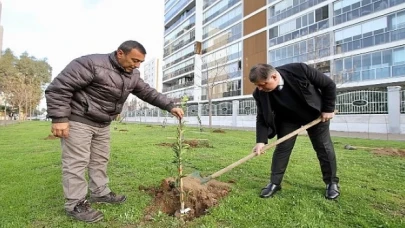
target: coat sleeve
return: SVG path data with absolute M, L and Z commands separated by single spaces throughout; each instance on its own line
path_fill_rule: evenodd
M 253 96 L 256 102 L 257 109 L 256 122 L 256 143 L 263 143 L 267 144 L 268 142 L 268 138 L 271 138 L 275 136 L 275 129 L 270 127 L 269 127 L 264 118 L 263 107 L 259 97 L 258 91 L 257 89 L 253 92 Z M 270 115 L 270 113 L 267 114 Z
M 321 100 L 322 104 L 321 109 L 322 112 L 334 112 L 335 110 L 336 94 L 336 85 L 333 80 L 313 67 L 311 67 L 304 63 L 301 63 L 301 67 L 305 73 L 305 74 L 307 78 L 315 87 L 321 91 L 322 97 L 321 95 Z
M 170 112 L 175 106 L 174 101 L 163 94 L 158 92 L 157 90 L 153 88 L 147 83 L 142 80 L 144 79 L 139 78 L 139 80 L 134 89 L 131 93 L 146 102 L 160 108 L 161 109 L 166 110 Z
M 90 84 L 94 77 L 94 68 L 91 59 L 85 56 L 74 60 L 67 65 L 57 77 L 55 77 L 45 91 L 45 95 L 47 107 L 48 118 L 52 118 L 52 122 L 68 122 L 68 118 L 71 113 L 71 102 L 74 91 L 80 90 Z

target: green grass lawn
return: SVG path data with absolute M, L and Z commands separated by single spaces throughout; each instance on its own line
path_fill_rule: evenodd
M 338 201 L 329 201 L 324 199 L 324 187 L 317 159 L 307 136 L 299 136 L 295 147 L 282 185 L 283 189 L 272 199 L 262 199 L 257 196 L 262 188 L 267 184 L 272 151 L 248 161 L 218 178 L 222 182 L 233 180 L 232 189 L 228 196 L 222 199 L 218 206 L 210 209 L 209 214 L 185 224 L 189 227 L 405 227 L 405 157 L 379 156 L 365 150 L 344 150 L 343 145 L 348 144 L 359 146 L 405 148 L 405 142 L 340 138 L 334 138 L 338 162 L 338 173 L 341 180 L 341 196 Z M 124 205 L 95 205 L 94 207 L 105 213 L 105 220 L 95 224 L 87 224 L 70 219 L 65 215 L 63 207 L 64 202 L 61 181 L 61 153 L 59 140 L 44 140 L 50 132 L 50 122 L 28 122 L 0 127 L 0 227 L 178 227 L 182 225 L 177 219 L 163 214 L 154 217 L 153 222 L 143 222 L 145 208 L 151 203 L 152 199 L 147 193 L 137 190 L 139 186 L 158 186 L 163 179 L 174 175 L 175 168 L 172 162 L 174 154 L 170 147 L 157 146 L 163 142 L 173 142 L 176 135 L 174 126 L 163 128 L 157 125 L 150 126 L 133 124 L 111 125 L 112 138 L 111 157 L 109 168 L 110 186 L 113 191 L 127 195 L 128 199 Z M 255 136 L 253 131 L 228 130 L 224 133 L 214 133 L 207 130 L 201 133 L 195 128 L 187 127 L 185 134 L 186 138 L 208 139 L 213 148 L 200 148 L 189 150 L 186 155 L 188 160 L 186 174 L 198 169 L 205 177 L 248 155 L 254 145 Z

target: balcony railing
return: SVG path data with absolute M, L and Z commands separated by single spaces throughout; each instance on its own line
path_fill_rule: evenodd
M 192 82 L 183 83 L 185 84 L 176 85 L 168 87 L 163 87 L 163 90 L 161 91 L 166 92 L 176 90 L 182 88 L 184 88 L 189 87 L 194 85 L 194 81 L 190 81 Z
M 187 18 L 195 12 L 195 6 L 194 8 L 184 14 L 184 16 L 182 17 L 173 24 L 168 28 L 164 31 L 165 35 L 169 33 L 175 28 L 176 28 L 176 26 L 182 23 Z
M 354 82 L 385 79 L 395 77 L 405 77 L 405 64 L 401 64 L 403 65 L 390 66 L 378 68 L 370 69 L 359 70 L 352 72 L 340 72 L 336 74 L 334 74 L 332 78 L 335 82 L 335 83 L 340 84 Z

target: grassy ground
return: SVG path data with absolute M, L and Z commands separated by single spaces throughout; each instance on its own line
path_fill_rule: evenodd
M 361 146 L 405 148 L 404 142 L 337 138 L 333 138 L 336 148 L 342 195 L 338 201 L 328 201 L 323 198 L 324 188 L 321 178 L 318 162 L 307 137 L 299 136 L 283 184 L 283 190 L 272 199 L 260 199 L 258 194 L 268 181 L 271 152 L 265 154 L 239 166 L 217 179 L 226 182 L 234 179 L 232 190 L 226 198 L 222 199 L 217 207 L 210 209 L 209 214 L 184 225 L 190 227 L 405 227 L 405 158 L 376 155 L 364 150 L 349 151 L 342 148 L 346 144 Z M 104 212 L 106 218 L 101 222 L 91 225 L 75 221 L 65 216 L 63 208 L 64 203 L 61 182 L 60 140 L 43 140 L 49 135 L 50 122 L 29 122 L 0 127 L 0 227 L 176 227 L 182 224 L 174 218 L 163 214 L 156 216 L 152 222 L 142 223 L 144 210 L 151 202 L 152 198 L 144 192 L 138 190 L 138 186 L 158 186 L 165 177 L 174 176 L 173 155 L 171 148 L 155 145 L 164 142 L 174 142 L 175 127 L 167 127 L 140 125 L 111 125 L 112 139 L 112 152 L 109 166 L 110 186 L 112 190 L 129 196 L 127 202 L 122 205 L 95 205 L 96 208 Z M 191 150 L 186 154 L 189 162 L 186 174 L 198 169 L 205 177 L 248 155 L 254 143 L 254 132 L 228 130 L 224 133 L 200 132 L 193 128 L 187 128 L 186 138 L 208 139 L 213 148 L 200 148 Z

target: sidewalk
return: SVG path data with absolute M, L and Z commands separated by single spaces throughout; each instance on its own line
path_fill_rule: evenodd
M 378 133 L 356 132 L 348 132 L 334 131 L 330 131 L 332 137 L 338 137 L 356 138 L 371 139 L 388 140 L 401 141 L 405 141 L 405 134 L 388 134 Z M 255 128 L 249 127 L 240 127 L 218 126 L 212 126 L 213 129 L 223 129 L 240 130 L 251 131 L 255 131 Z M 150 123 L 142 122 L 142 124 L 152 124 L 159 125 L 162 123 Z M 307 133 L 305 130 L 304 132 L 299 135 L 306 135 Z M 196 125 L 189 125 L 187 126 L 194 127 L 199 127 Z M 207 129 L 207 126 L 203 126 L 204 129 Z M 138 122 L 131 122 L 134 123 L 140 123 Z
M 334 136 L 339 137 L 358 138 L 370 139 L 389 140 L 401 141 L 405 141 L 405 134 L 387 134 L 377 133 L 357 132 L 345 132 L 335 131 L 331 131 L 331 135 Z
M 354 138 L 373 139 L 386 140 L 405 141 L 405 134 L 389 134 L 377 133 L 357 132 L 350 132 L 334 131 L 330 131 L 332 137 L 341 137 Z M 254 128 L 249 128 L 229 127 L 225 127 L 213 126 L 213 128 L 230 129 L 244 130 L 253 131 L 256 129 Z M 304 132 L 299 135 L 307 135 L 307 134 L 306 130 Z
M 3 126 L 11 124 L 18 123 L 18 120 L 0 120 L 0 126 Z

